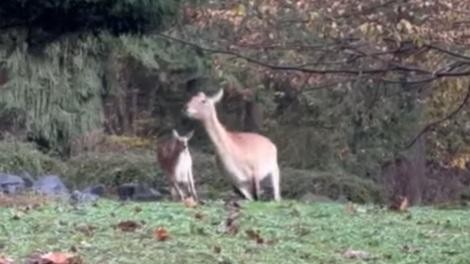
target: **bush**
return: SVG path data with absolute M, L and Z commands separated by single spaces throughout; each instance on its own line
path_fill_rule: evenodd
M 103 184 L 107 186 L 114 186 L 128 182 L 140 182 L 154 186 L 161 186 L 167 182 L 156 163 L 156 158 L 154 152 L 150 151 L 129 151 L 127 152 L 115 152 L 97 153 L 99 152 L 84 153 L 70 159 L 67 163 L 69 169 L 67 173 L 67 181 L 72 184 L 75 188 L 82 188 L 88 185 L 99 184 Z
M 352 201 L 357 203 L 378 202 L 382 202 L 383 198 L 381 190 L 377 184 L 370 180 L 364 179 L 354 175 L 349 175 L 339 172 L 323 172 L 308 170 L 301 170 L 290 168 L 283 168 L 281 174 L 281 189 L 283 197 L 291 199 L 297 199 L 309 192 L 315 194 L 327 196 L 333 199 L 337 199 L 343 196 Z
M 157 188 L 161 190 L 168 186 L 167 180 L 156 161 L 155 152 L 149 149 L 107 152 L 93 152 L 83 153 L 64 162 L 49 156 L 37 150 L 33 144 L 10 141 L 0 141 L 0 171 L 20 174 L 27 171 L 34 177 L 41 174 L 50 173 L 64 176 L 64 183 L 73 188 L 81 188 L 96 184 L 103 184 L 108 187 L 116 186 L 128 182 L 140 182 Z M 301 170 L 285 167 L 281 171 L 281 187 L 283 198 L 297 199 L 310 192 L 316 194 L 327 196 L 333 199 L 343 196 L 355 202 L 379 202 L 383 200 L 380 188 L 376 183 L 353 175 L 348 175 L 343 173 L 323 172 L 308 170 Z M 192 149 L 194 176 L 197 190 L 204 193 L 207 198 L 211 199 L 220 198 L 223 193 L 232 191 L 232 184 L 228 177 L 217 167 L 214 155 Z
M 58 159 L 49 156 L 37 150 L 34 144 L 15 141 L 13 140 L 6 140 L 4 141 L 0 141 L 0 172 L 4 172 L 17 174 L 21 174 L 25 172 L 29 173 L 33 177 L 46 174 L 54 174 L 63 175 L 67 170 L 66 164 Z
M 218 168 L 216 164 L 215 155 L 203 152 L 197 151 L 192 151 L 193 163 L 193 172 L 197 191 L 206 191 L 205 196 L 210 199 L 215 199 L 220 198 L 221 194 L 233 190 L 232 185 L 229 178 Z

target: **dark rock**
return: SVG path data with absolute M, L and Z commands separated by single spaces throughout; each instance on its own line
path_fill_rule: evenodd
M 21 177 L 14 175 L 0 173 L 0 193 L 13 194 L 23 191 L 25 188 L 25 182 Z
M 162 194 L 158 191 L 152 188 L 146 186 L 142 184 L 130 183 L 127 183 L 120 185 L 117 190 L 118 194 L 120 200 L 124 200 L 145 201 L 152 201 L 159 200 L 162 198 Z
M 25 183 L 25 187 L 27 188 L 31 188 L 32 187 L 34 182 L 34 178 L 27 172 L 22 172 L 19 176 L 23 179 Z
M 48 176 L 43 176 L 39 178 L 34 183 L 32 189 L 37 192 L 43 194 L 52 196 L 57 195 L 65 195 L 69 194 L 69 192 L 67 188 L 60 178 L 58 176 L 54 175 L 46 175 Z
M 97 185 L 95 186 L 90 186 L 82 190 L 81 192 L 84 193 L 92 194 L 98 196 L 103 196 L 105 191 L 105 186 L 103 185 Z
M 73 191 L 70 197 L 70 201 L 72 204 L 76 204 L 93 202 L 97 201 L 99 198 L 99 196 L 94 194 L 90 193 L 81 192 L 77 190 Z
M 136 184 L 130 183 L 124 183 L 126 184 L 122 184 L 117 188 L 117 192 L 120 200 L 125 200 L 132 199 L 132 198 L 134 195 L 136 188 Z

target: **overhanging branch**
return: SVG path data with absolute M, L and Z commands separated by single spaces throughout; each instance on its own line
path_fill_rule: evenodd
M 405 145 L 404 150 L 406 150 L 413 146 L 425 133 L 433 129 L 438 125 L 443 122 L 450 119 L 460 112 L 463 108 L 468 102 L 470 98 L 470 85 L 468 86 L 466 95 L 461 103 L 455 110 L 451 112 L 447 115 L 440 119 L 430 123 L 423 128 L 416 136 Z
M 396 72 L 413 72 L 418 75 L 429 76 L 420 80 L 416 80 L 398 81 L 382 79 L 383 81 L 388 82 L 413 83 L 420 83 L 431 82 L 437 79 L 445 77 L 458 77 L 470 75 L 470 71 L 459 71 L 457 72 L 452 70 L 444 71 L 431 72 L 425 69 L 389 63 L 388 67 L 378 68 L 370 68 L 356 69 L 352 68 L 344 69 L 318 69 L 305 67 L 306 64 L 298 65 L 277 65 L 266 62 L 232 51 L 205 47 L 188 41 L 163 34 L 157 33 L 156 35 L 162 38 L 182 44 L 196 49 L 202 52 L 214 54 L 224 54 L 243 59 L 250 63 L 274 70 L 293 71 L 315 74 L 331 74 L 354 75 L 369 75 L 382 74 Z M 470 66 L 470 62 L 463 62 L 463 66 Z M 458 54 L 454 54 L 455 58 Z

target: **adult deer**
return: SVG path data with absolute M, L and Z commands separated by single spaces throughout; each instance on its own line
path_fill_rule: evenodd
M 264 136 L 256 133 L 240 132 L 230 132 L 220 123 L 215 106 L 223 97 L 223 89 L 220 89 L 217 94 L 211 97 L 202 92 L 192 97 L 186 105 L 184 111 L 188 117 L 200 121 L 203 125 L 211 140 L 222 163 L 224 168 L 232 180 L 237 189 L 241 192 L 246 199 L 253 200 L 253 197 L 258 198 L 260 193 L 260 185 L 262 180 L 270 175 L 274 194 L 274 198 L 277 202 L 281 200 L 280 189 L 280 175 L 277 157 L 277 148 L 271 140 Z
M 195 187 L 192 169 L 192 160 L 188 145 L 188 142 L 193 135 L 193 130 L 185 136 L 180 136 L 177 131 L 173 129 L 172 132 L 172 137 L 158 142 L 157 151 L 157 158 L 160 166 L 169 180 L 171 187 L 171 195 L 174 200 L 177 192 L 181 200 L 186 199 L 185 194 L 179 185 L 184 185 L 187 193 L 197 200 L 198 198 Z

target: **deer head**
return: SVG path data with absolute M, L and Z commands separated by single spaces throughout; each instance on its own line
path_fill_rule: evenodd
M 217 103 L 222 99 L 223 95 L 223 89 L 220 89 L 214 96 L 208 97 L 204 92 L 200 92 L 196 95 L 192 97 L 190 101 L 186 105 L 185 110 L 185 114 L 189 117 L 198 120 L 203 121 L 208 119 L 216 113 L 215 104 Z
M 188 143 L 189 141 L 192 137 L 194 133 L 194 130 L 192 130 L 187 134 L 184 136 L 179 135 L 179 133 L 174 129 L 173 128 L 172 133 L 173 137 L 176 139 L 177 143 L 177 144 L 181 145 L 182 150 L 183 149 L 185 149 L 188 147 Z

